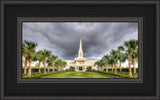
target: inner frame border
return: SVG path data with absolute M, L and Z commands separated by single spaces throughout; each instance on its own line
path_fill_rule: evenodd
M 141 17 L 18 17 L 17 20 L 17 66 L 17 82 L 20 83 L 143 83 L 143 18 Z M 24 22 L 138 22 L 138 43 L 139 41 L 138 47 L 139 51 L 138 62 L 138 68 L 139 72 L 138 75 L 138 79 L 122 79 L 104 78 L 57 78 L 53 79 L 55 78 L 33 79 L 22 79 L 21 67 L 22 65 L 22 49 L 21 51 L 22 45 L 22 23 Z

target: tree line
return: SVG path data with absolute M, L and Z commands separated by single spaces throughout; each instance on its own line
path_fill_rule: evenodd
M 52 70 L 53 72 L 55 71 L 55 67 L 57 67 L 57 71 L 63 70 L 63 69 L 67 64 L 66 62 L 58 58 L 58 56 L 54 55 L 53 55 L 51 51 L 47 50 L 46 49 L 42 50 L 36 52 L 36 48 L 38 44 L 34 42 L 30 41 L 28 41 L 24 40 L 24 43 L 22 45 L 22 55 L 25 59 L 24 64 L 24 74 L 32 75 L 31 74 L 31 65 L 32 61 L 37 61 L 39 62 L 38 66 L 39 64 L 39 72 L 41 72 L 40 67 L 41 63 L 43 63 L 44 71 L 45 74 L 46 72 L 46 64 L 48 64 L 48 73 L 49 71 L 49 66 L 52 66 Z M 28 67 L 28 71 L 27 73 L 27 69 Z M 29 65 L 29 66 L 26 65 L 30 64 Z
M 106 68 L 106 72 L 108 72 L 108 66 L 111 66 L 113 72 L 113 65 L 114 67 L 114 73 L 117 73 L 117 65 L 119 61 L 119 66 L 120 72 L 122 71 L 121 64 L 127 60 L 128 60 L 129 71 L 129 75 L 132 75 L 132 70 L 131 66 L 133 63 L 133 73 L 136 73 L 136 68 L 135 63 L 136 65 L 136 61 L 138 58 L 138 40 L 128 40 L 130 41 L 125 41 L 123 45 L 124 46 L 119 46 L 116 50 L 112 49 L 110 53 L 106 55 L 103 56 L 100 61 L 95 62 L 95 65 L 99 66 L 98 67 L 98 71 L 99 71 L 101 67 L 101 72 L 105 66 Z

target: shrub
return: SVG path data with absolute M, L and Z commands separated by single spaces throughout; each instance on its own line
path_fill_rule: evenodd
M 98 70 L 94 69 L 91 71 L 95 72 Z
M 36 72 L 40 72 L 39 71 L 39 68 L 35 68 L 35 67 L 31 69 L 32 74 L 33 73 Z M 40 68 L 42 73 L 43 71 L 44 73 L 44 68 L 42 68 L 44 67 Z M 22 73 L 24 73 L 24 68 L 22 68 Z M 48 68 L 46 66 L 46 71 L 48 71 Z M 52 69 L 49 69 L 49 71 L 52 71 Z M 28 69 L 27 67 L 27 71 L 28 73 Z M 56 72 L 56 69 L 55 70 Z
M 121 68 L 122 72 L 129 72 L 129 68 L 122 68 L 122 70 Z M 139 71 L 137 67 L 136 70 L 137 74 Z M 120 68 L 117 68 L 117 71 L 120 71 Z M 112 69 L 108 69 L 108 71 L 112 71 Z M 132 67 L 132 71 L 133 73 L 133 69 Z M 114 68 L 113 69 L 114 71 Z
M 29 76 L 28 75 L 26 76 L 22 76 L 22 78 L 39 78 L 50 75 L 55 74 L 61 73 L 65 71 L 59 71 L 57 72 L 53 72 L 40 74 L 37 74 Z
M 70 69 L 66 69 L 67 73 L 69 70 Z
M 70 65 L 69 71 L 75 71 L 75 67 L 71 66 Z
M 124 78 L 136 78 L 138 77 L 127 75 L 117 73 L 109 72 L 97 71 L 100 73 L 112 75 Z
M 92 67 L 90 66 L 86 68 L 88 69 L 85 71 L 92 71 Z

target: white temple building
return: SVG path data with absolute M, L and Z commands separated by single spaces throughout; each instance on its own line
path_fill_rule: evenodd
M 82 41 L 80 37 L 80 42 L 78 54 L 78 57 L 73 60 L 65 60 L 67 63 L 67 65 L 65 69 L 69 69 L 71 65 L 72 66 L 75 67 L 75 71 L 86 71 L 86 68 L 90 66 L 93 67 L 91 68 L 96 70 L 97 68 L 98 67 L 93 64 L 98 60 L 87 60 L 87 58 L 84 58 L 83 55 Z

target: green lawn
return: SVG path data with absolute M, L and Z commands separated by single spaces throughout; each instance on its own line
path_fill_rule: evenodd
M 109 75 L 104 75 L 99 73 L 93 72 L 64 72 L 66 73 L 62 73 L 50 75 L 43 77 L 41 78 L 115 78 L 115 76 Z

